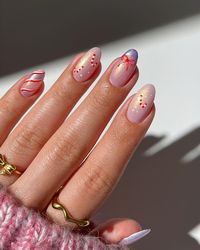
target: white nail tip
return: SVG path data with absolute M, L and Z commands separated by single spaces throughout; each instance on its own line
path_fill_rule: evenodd
M 151 232 L 151 229 L 146 229 L 141 231 L 140 231 L 133 234 L 123 239 L 118 243 L 121 245 L 129 245 L 139 240 L 144 237 Z

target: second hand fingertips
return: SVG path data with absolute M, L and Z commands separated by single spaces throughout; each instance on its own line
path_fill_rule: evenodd
M 22 96 L 28 97 L 32 96 L 38 92 L 41 89 L 43 80 L 45 76 L 45 72 L 40 70 L 39 70 L 31 73 L 22 85 L 20 89 L 20 92 Z

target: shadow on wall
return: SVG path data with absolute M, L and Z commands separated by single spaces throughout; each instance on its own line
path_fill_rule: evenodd
M 104 205 L 96 218 L 105 220 L 109 218 L 118 217 L 127 217 L 134 218 L 139 221 L 144 228 L 152 228 L 151 234 L 134 245 L 134 249 L 141 250 L 147 249 L 152 250 L 200 250 L 200 245 L 187 233 L 200 223 L 200 199 L 199 195 L 200 187 L 200 155 L 192 161 L 185 163 L 181 161 L 184 155 L 199 145 L 200 132 L 199 128 L 150 157 L 144 156 L 144 152 L 150 147 L 159 141 L 162 138 L 146 137 L 134 156 L 130 161 L 124 175 L 117 188 L 112 194 L 110 198 Z
M 154 0 L 149 1 L 141 0 L 122 0 L 124 1 L 109 0 L 93 1 L 95 0 L 76 1 L 56 0 L 58 1 L 48 0 L 36 0 L 32 1 L 20 0 L 16 1 L 10 0 L 0 0 L 0 76 L 10 73 L 74 53 L 80 50 L 99 45 L 155 27 L 183 18 L 199 13 L 200 9 L 200 0 L 194 0 L 187 1 L 177 0 L 170 0 L 166 1 Z

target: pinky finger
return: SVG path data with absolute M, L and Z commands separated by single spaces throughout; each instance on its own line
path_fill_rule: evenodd
M 8 135 L 19 120 L 22 116 L 32 105 L 40 95 L 44 89 L 44 85 L 43 80 L 46 72 L 38 70 L 40 71 L 35 71 L 30 74 L 23 77 L 18 81 L 17 81 L 15 85 L 9 89 L 5 95 L 0 99 L 0 146 L 4 142 Z

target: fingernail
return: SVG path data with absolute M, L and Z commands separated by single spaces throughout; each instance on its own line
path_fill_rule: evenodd
M 101 52 L 100 48 L 96 47 L 94 47 L 84 54 L 77 64 L 76 65 L 73 71 L 73 77 L 74 77 L 76 81 L 81 82 L 88 80 L 93 74 L 99 65 L 100 64 Z
M 38 70 L 31 73 L 25 81 L 23 85 L 21 87 L 20 91 L 23 96 L 32 96 L 37 93 L 40 88 L 41 88 L 42 82 L 45 76 L 45 72 L 43 71 Z
M 137 62 L 138 54 L 136 50 L 132 49 L 130 49 L 119 58 L 120 59 L 116 61 L 116 65 L 113 68 L 109 78 L 111 84 L 117 87 L 121 87 L 127 84 L 129 80 L 133 74 L 135 70 Z
M 135 123 L 139 123 L 143 121 L 147 116 L 152 108 L 155 96 L 155 88 L 153 85 L 149 84 L 148 84 L 143 87 L 133 96 L 132 100 L 129 104 L 129 106 L 127 112 L 127 117 L 131 122 Z
M 129 245 L 139 240 L 144 237 L 151 232 L 151 229 L 146 229 L 141 231 L 140 231 L 133 234 L 123 239 L 118 243 L 121 245 Z

